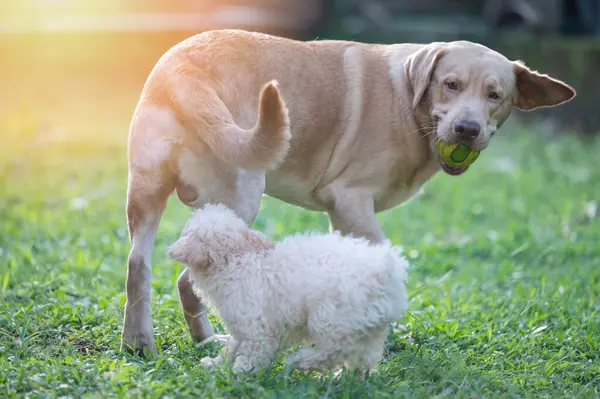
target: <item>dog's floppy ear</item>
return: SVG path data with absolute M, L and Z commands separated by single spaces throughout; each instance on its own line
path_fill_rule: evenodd
M 528 68 L 524 63 L 517 61 L 514 64 L 518 97 L 515 104 L 516 107 L 522 110 L 527 111 L 533 110 L 539 107 L 550 107 L 558 105 L 568 101 L 575 97 L 576 91 L 569 85 L 561 81 L 544 74 L 541 74 Z
M 207 255 L 205 247 L 193 234 L 188 234 L 181 237 L 174 243 L 168 247 L 167 253 L 168 257 L 182 263 L 189 265 L 198 265 L 202 263 L 207 259 Z
M 443 43 L 439 42 L 435 42 L 425 46 L 408 57 L 405 63 L 405 74 L 408 82 L 411 87 L 413 96 L 413 110 L 417 107 L 423 98 L 430 84 L 431 78 L 437 63 L 443 54 L 444 50 Z

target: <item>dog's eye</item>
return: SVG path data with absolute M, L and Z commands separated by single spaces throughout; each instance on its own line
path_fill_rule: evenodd
M 454 91 L 458 90 L 458 86 L 456 82 L 447 82 L 446 85 L 448 89 Z
M 492 91 L 488 94 L 488 98 L 494 100 L 498 100 L 500 97 L 497 93 Z

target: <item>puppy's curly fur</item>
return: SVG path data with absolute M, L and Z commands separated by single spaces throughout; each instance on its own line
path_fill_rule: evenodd
M 405 286 L 407 263 L 400 253 L 400 249 L 388 243 L 372 244 L 364 239 L 345 237 L 337 233 L 327 234 L 308 233 L 289 237 L 276 243 L 262 233 L 252 230 L 231 210 L 223 205 L 208 205 L 194 213 L 185 226 L 181 236 L 168 250 L 169 257 L 191 266 L 190 276 L 196 293 L 218 312 L 231 336 L 227 346 L 227 358 L 235 372 L 255 371 L 268 365 L 279 351 L 301 344 L 315 344 L 300 349 L 288 359 L 291 366 L 301 370 L 325 369 L 344 366 L 366 372 L 374 369 L 381 358 L 389 323 L 401 319 L 407 307 L 407 294 Z

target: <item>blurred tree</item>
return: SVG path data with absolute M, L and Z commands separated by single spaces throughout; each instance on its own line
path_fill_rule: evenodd
M 575 35 L 596 35 L 600 34 L 600 11 L 599 0 L 563 0 L 563 9 L 564 15 L 562 27 L 562 32 L 566 34 Z

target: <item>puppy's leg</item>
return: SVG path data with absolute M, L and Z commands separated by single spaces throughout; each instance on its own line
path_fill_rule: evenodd
M 248 339 L 239 341 L 233 359 L 232 370 L 236 373 L 249 372 L 256 373 L 260 369 L 268 366 L 272 361 L 277 352 L 279 342 L 275 339 L 263 337 L 265 339 L 250 340 Z M 228 357 L 229 358 L 233 355 L 229 352 Z
M 210 369 L 218 368 L 226 361 L 231 364 L 235 361 L 235 356 L 239 343 L 234 337 L 230 337 L 227 342 L 227 345 L 222 348 L 219 353 L 215 358 L 209 357 L 205 357 L 201 359 L 201 363 L 205 368 Z
M 349 369 L 358 369 L 361 375 L 365 376 L 370 372 L 376 370 L 378 364 L 382 357 L 387 334 L 387 325 L 385 327 L 375 330 L 368 336 L 360 339 L 356 344 L 356 351 L 349 356 L 345 365 Z
M 212 370 L 221 367 L 223 358 L 220 356 L 218 356 L 214 358 L 210 357 L 206 357 L 202 358 L 200 362 L 203 367 L 209 370 Z
M 330 225 L 330 231 L 339 231 L 345 235 L 352 235 L 356 237 L 363 237 L 375 242 L 379 242 L 384 239 L 384 235 L 375 216 L 374 203 L 372 196 L 357 190 L 351 190 L 341 189 L 337 187 L 327 186 L 318 194 L 334 205 L 327 212 L 329 217 Z
M 336 364 L 339 353 L 334 350 L 333 351 L 319 345 L 312 347 L 301 348 L 294 354 L 288 357 L 287 364 L 291 367 L 303 371 L 321 371 Z
M 315 347 L 299 352 L 301 364 L 297 364 L 299 368 L 345 366 L 349 369 L 361 369 L 370 370 L 376 366 L 382 353 L 387 331 L 386 326 L 373 329 L 372 325 L 382 325 L 380 320 L 367 317 L 364 313 L 376 313 L 376 309 L 370 309 L 366 307 L 357 311 L 354 305 L 337 299 L 333 301 L 323 301 L 312 309 L 308 319 L 307 330 L 310 336 L 311 341 L 315 343 Z
M 231 364 L 235 361 L 236 354 L 238 350 L 240 341 L 236 339 L 234 338 L 236 337 L 230 337 L 230 338 L 226 346 L 222 348 L 220 356 L 224 359 L 226 359 L 227 362 Z

